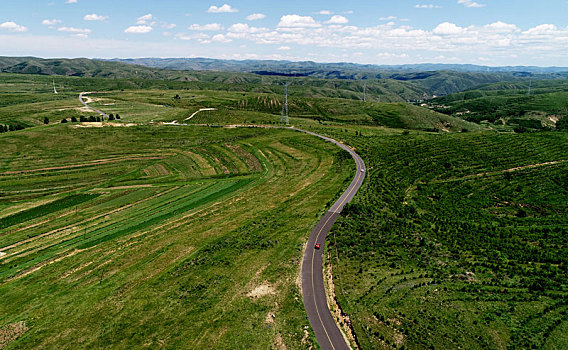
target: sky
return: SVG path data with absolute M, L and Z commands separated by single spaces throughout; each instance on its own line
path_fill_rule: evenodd
M 0 0 L 0 56 L 32 56 L 48 58 L 77 58 L 204 57 L 226 59 L 265 59 L 326 62 L 350 62 L 368 64 L 403 64 L 426 63 L 471 64 L 494 66 L 519 65 L 568 67 L 568 0 L 350 0 L 302 0 L 275 1 L 243 0 L 162 0 L 158 1 L 108 0 Z

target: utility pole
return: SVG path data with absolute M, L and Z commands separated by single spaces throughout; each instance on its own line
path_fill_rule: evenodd
M 280 122 L 285 122 L 287 126 L 289 123 L 288 103 L 288 83 L 284 83 L 284 88 L 285 92 L 283 106 L 282 105 L 282 110 Z

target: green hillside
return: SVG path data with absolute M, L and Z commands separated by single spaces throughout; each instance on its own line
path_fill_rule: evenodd
M 550 81 L 536 81 L 520 83 L 503 83 L 484 85 L 472 90 L 437 98 L 427 102 L 433 109 L 445 114 L 462 117 L 466 120 L 479 123 L 485 120 L 498 126 L 509 126 L 518 130 L 530 130 L 555 129 L 558 121 L 568 117 L 568 80 L 552 80 Z M 559 127 L 562 128 L 562 121 Z
M 267 114 L 255 120 L 277 120 L 282 108 L 282 86 L 278 84 L 237 84 L 193 81 L 189 82 L 139 79 L 134 80 L 67 77 L 49 77 L 34 75 L 0 74 L 0 80 L 4 83 L 0 89 L 0 124 L 28 127 L 42 124 L 46 117 L 53 122 L 93 113 L 82 108 L 78 101 L 78 94 L 82 91 L 100 91 L 94 96 L 105 99 L 93 105 L 109 114 L 118 113 L 126 117 L 132 116 L 138 109 L 150 117 L 136 120 L 148 122 L 153 119 L 167 121 L 176 120 L 181 121 L 199 108 L 218 108 L 221 113 L 243 111 Z M 352 123 L 434 131 L 474 131 L 482 128 L 472 123 L 404 103 L 364 102 L 360 100 L 360 93 L 346 89 L 363 87 L 344 82 L 335 86 L 333 81 L 300 81 L 289 86 L 289 110 L 293 118 L 340 123 Z M 388 89 L 389 83 L 377 83 L 377 89 Z M 371 95 L 374 88 L 369 82 L 367 96 Z M 53 94 L 53 80 L 60 93 Z M 402 100 L 392 95 L 395 101 Z M 135 102 L 139 107 L 133 108 Z
M 314 225 L 353 177 L 354 162 L 331 143 L 279 127 L 283 98 L 281 77 L 228 73 L 171 71 L 180 76 L 164 79 L 80 77 L 76 76 L 0 73 L 0 126 L 10 126 L 10 131 L 0 133 L 4 150 L 0 158 L 0 348 L 137 348 L 141 347 L 192 348 L 271 348 L 306 349 L 318 347 L 303 308 L 299 275 L 304 243 Z M 533 120 L 561 114 L 567 92 L 563 81 L 532 81 L 530 97 L 522 82 L 502 82 L 435 99 L 429 109 L 404 102 L 403 96 L 425 95 L 416 84 L 394 80 L 366 81 L 367 102 L 362 101 L 364 82 L 356 81 L 289 77 L 290 124 L 329 136 L 355 148 L 366 162 L 365 183 L 334 226 L 324 256 L 333 311 L 355 345 L 364 349 L 481 348 L 565 348 L 568 310 L 567 203 L 567 133 L 552 131 L 512 133 L 521 126 L 512 120 L 522 108 L 531 109 L 517 120 Z M 89 105 L 121 119 L 81 122 L 72 120 L 97 115 L 79 103 L 78 93 L 89 90 Z M 510 116 L 500 123 L 479 123 L 469 115 L 487 113 L 493 105 Z M 479 111 L 467 113 L 455 108 L 468 102 Z
M 327 255 L 332 268 L 337 300 L 344 314 L 350 317 L 352 329 L 361 348 L 406 348 L 529 349 L 561 349 L 567 346 L 565 332 L 568 321 L 568 231 L 568 179 L 566 175 L 568 167 L 567 133 L 501 134 L 491 132 L 441 135 L 379 133 L 366 131 L 363 138 L 327 130 L 331 135 L 342 138 L 362 155 L 369 170 L 361 192 L 345 211 L 332 231 L 332 239 Z

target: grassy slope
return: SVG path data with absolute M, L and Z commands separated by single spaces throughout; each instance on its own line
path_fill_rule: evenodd
M 517 83 L 500 83 L 481 86 L 475 89 L 438 98 L 431 101 L 432 105 L 437 106 L 437 110 L 452 115 L 460 115 L 467 120 L 478 122 L 485 120 L 498 124 L 517 125 L 525 126 L 531 129 L 547 127 L 554 128 L 556 121 L 560 118 L 568 118 L 568 80 L 557 80 L 553 81 L 535 81 L 531 83 L 531 92 L 528 96 L 529 82 Z
M 327 129 L 328 133 L 355 145 L 368 164 L 368 177 L 361 191 L 332 230 L 337 239 L 330 248 L 338 300 L 343 309 L 350 317 L 362 348 L 388 348 L 404 346 L 408 348 L 563 348 L 567 346 L 565 337 L 559 337 L 568 322 L 568 273 L 566 203 L 568 195 L 567 162 L 530 167 L 542 163 L 568 160 L 566 149 L 558 146 L 568 141 L 565 133 L 547 133 L 518 135 L 489 133 L 429 135 L 417 133 L 401 134 L 363 130 L 363 136 L 354 137 L 354 133 Z
M 306 321 L 296 280 L 303 241 L 328 201 L 337 193 L 352 170 L 351 165 L 337 162 L 331 145 L 291 131 L 189 127 L 75 128 L 67 124 L 36 128 L 0 135 L 5 151 L 0 158 L 1 175 L 0 221 L 21 213 L 30 217 L 0 230 L 1 251 L 7 253 L 0 262 L 0 325 L 25 321 L 30 330 L 9 346 L 50 348 L 167 346 L 172 347 L 268 348 L 280 341 L 294 348 L 308 346 L 314 338 L 303 338 Z M 81 203 L 71 203 L 54 212 L 44 212 L 45 204 L 74 194 L 93 194 L 93 198 Z M 266 286 L 268 294 L 255 297 L 248 294 L 260 286 Z M 96 159 L 114 162 L 92 164 Z M 56 169 L 30 171 L 47 167 Z M 75 164 L 81 167 L 60 168 Z
M 411 347 L 421 347 L 426 345 L 482 347 L 497 344 L 536 344 L 551 346 L 564 343 L 560 335 L 565 324 L 555 325 L 565 312 L 557 298 L 564 298 L 565 264 L 531 265 L 514 254 L 526 251 L 526 226 L 534 226 L 543 231 L 544 217 L 550 219 L 550 225 L 564 227 L 557 214 L 566 209 L 557 203 L 565 197 L 565 180 L 557 170 L 566 168 L 564 164 L 526 170 L 531 177 L 511 177 L 505 182 L 499 177 L 505 168 L 567 158 L 558 145 L 566 142 L 563 134 L 521 135 L 505 135 L 469 133 L 460 135 L 411 133 L 403 136 L 400 131 L 381 128 L 376 125 L 424 129 L 477 130 L 477 126 L 468 123 L 460 124 L 452 117 L 445 122 L 442 115 L 401 104 L 367 103 L 338 99 L 305 98 L 291 103 L 300 118 L 292 117 L 292 123 L 335 136 L 355 146 L 368 162 L 370 177 L 359 202 L 348 210 L 349 219 L 341 220 L 339 234 L 346 233 L 344 241 L 338 235 L 339 270 L 341 289 L 350 292 L 339 296 L 341 304 L 351 316 L 361 343 L 378 347 L 386 346 L 385 339 L 391 344 L 402 337 L 404 344 Z M 187 240 L 180 243 L 176 227 L 167 231 L 168 240 L 158 244 L 160 252 L 153 251 L 150 245 L 160 241 L 153 235 L 150 243 L 135 242 L 146 248 L 139 258 L 153 261 L 128 267 L 135 275 L 127 279 L 128 273 L 120 275 L 133 290 L 114 280 L 108 287 L 117 292 L 113 306 L 89 315 L 99 317 L 107 311 L 106 323 L 112 325 L 107 333 L 102 323 L 85 320 L 100 333 L 88 339 L 89 344 L 106 344 L 116 342 L 130 336 L 118 329 L 134 322 L 141 313 L 170 307 L 160 301 L 166 296 L 179 299 L 182 306 L 199 316 L 192 318 L 174 306 L 171 318 L 164 314 L 147 316 L 143 322 L 154 333 L 139 335 L 133 342 L 151 338 L 153 342 L 164 341 L 168 344 L 180 344 L 178 338 L 163 339 L 167 333 L 152 329 L 151 322 L 166 322 L 168 334 L 188 318 L 191 339 L 202 339 L 200 344 L 218 341 L 219 346 L 232 347 L 253 341 L 260 347 L 269 346 L 281 333 L 285 343 L 293 347 L 300 346 L 302 333 L 294 334 L 305 322 L 295 287 L 280 287 L 278 275 L 292 276 L 297 271 L 298 239 L 315 221 L 308 212 L 303 227 L 288 226 L 288 215 L 296 215 L 310 197 L 308 193 L 295 208 L 277 204 L 254 219 L 239 212 L 239 208 L 225 208 L 220 217 L 215 211 L 191 222 Z M 95 105 L 108 112 L 120 111 L 127 121 L 178 120 L 202 107 L 219 107 L 219 111 L 199 113 L 191 122 L 204 124 L 273 123 L 279 119 L 278 97 L 265 94 L 200 90 L 129 91 L 94 95 Z M 265 204 L 282 185 L 283 169 L 289 169 L 288 177 L 298 176 L 305 180 L 305 161 L 314 157 L 319 159 L 329 153 L 311 149 L 313 141 L 300 145 L 286 141 L 284 146 L 272 147 L 262 138 L 250 144 L 260 151 L 254 154 L 281 171 L 270 187 L 259 188 L 255 195 Z M 127 132 L 122 138 L 74 148 L 77 161 L 104 151 L 119 154 L 127 149 L 139 150 L 140 142 L 154 141 L 145 148 L 152 149 L 163 143 L 162 132 L 183 132 L 174 127 L 166 129 L 147 127 L 140 139 Z M 272 270 L 274 258 L 284 248 L 272 238 L 265 249 L 251 249 L 252 243 L 240 240 L 244 232 L 252 232 L 251 240 L 256 243 L 273 232 L 272 221 L 282 216 L 286 219 L 275 223 L 278 230 L 290 231 L 296 242 L 284 255 L 291 263 Z M 224 163 L 216 146 L 194 151 L 202 158 L 190 155 L 188 159 L 170 160 L 198 168 L 208 163 L 210 169 L 193 176 L 186 175 L 184 179 L 196 179 L 224 173 L 224 168 L 211 157 L 211 152 Z M 503 239 L 483 241 L 477 225 L 478 220 L 492 222 L 496 220 L 509 226 L 524 245 L 513 240 L 503 247 Z M 249 291 L 263 279 L 277 286 L 278 294 L 275 298 L 260 299 L 260 309 L 251 308 L 247 298 L 233 299 L 235 290 Z M 158 280 L 163 260 L 148 257 L 154 254 L 167 255 L 166 261 L 177 261 L 172 247 L 195 248 L 200 254 L 169 270 L 170 279 Z M 94 288 L 100 273 L 106 275 L 101 265 L 109 259 L 104 249 L 92 248 L 94 253 L 86 257 L 97 261 L 96 269 L 89 268 L 89 281 L 77 288 Z M 204 242 L 207 228 L 194 228 L 216 218 L 234 229 L 218 240 Z M 12 133 L 7 140 L 18 135 L 38 141 L 45 130 L 57 130 L 52 126 Z M 81 137 L 93 134 L 117 137 L 126 131 L 104 128 L 85 130 Z M 55 276 L 72 270 L 53 263 L 38 272 L 50 271 L 51 281 L 60 281 Z M 15 166 L 25 152 L 7 152 L 4 169 Z M 465 238 L 441 234 L 467 224 L 472 232 Z M 148 175 L 140 169 L 121 181 L 128 185 L 141 183 L 138 177 Z M 459 177 L 486 172 L 492 173 L 479 184 Z M 232 171 L 243 167 L 229 151 L 224 157 L 233 161 L 224 166 Z M 102 286 L 94 303 L 101 306 L 111 300 Z M 487 261 L 479 260 L 487 255 L 475 242 L 489 243 L 493 249 Z M 262 324 L 267 312 L 278 311 L 276 324 Z M 127 247 L 133 242 L 118 239 L 101 243 L 104 248 L 116 244 Z M 464 316 L 456 322 L 453 315 L 439 304 L 458 309 Z M 117 253 L 117 271 L 132 258 Z M 554 233 L 546 243 L 546 248 L 558 248 L 558 236 Z M 225 138 L 226 129 L 199 128 L 216 133 L 211 136 Z M 521 270 L 529 276 L 547 276 L 542 280 L 527 280 L 517 276 Z M 65 258 L 79 268 L 84 256 L 78 255 Z M 318 181 L 322 193 L 338 187 L 333 181 L 326 185 Z M 151 174 L 160 173 L 160 168 L 149 162 L 144 168 Z M 124 148 L 107 150 L 99 143 L 128 145 Z M 195 146 L 192 142 L 176 140 L 174 148 Z M 479 217 L 470 216 L 481 205 L 490 205 Z M 174 186 L 179 180 L 162 178 L 154 181 Z M 470 251 L 465 260 L 458 257 L 462 244 Z M 242 313 L 254 313 L 253 321 L 242 323 Z M 18 207 L 4 208 L 3 214 L 25 209 L 25 203 Z M 141 267 L 147 264 L 158 274 L 145 275 Z M 61 144 L 38 142 L 46 151 Z M 461 192 L 472 189 L 480 195 L 472 199 Z M 457 223 L 439 219 L 447 216 L 466 219 Z M 310 156 L 297 156 L 289 147 L 298 148 Z M 308 204 L 310 210 L 322 209 L 321 202 Z M 541 187 L 533 178 L 551 178 Z M 126 299 L 119 299 L 123 289 L 132 294 Z M 101 171 L 113 178 L 113 166 Z M 150 189 L 141 188 L 131 195 L 138 196 Z M 40 181 L 34 191 L 48 189 Z M 158 302 L 145 302 L 137 295 L 145 296 Z M 514 264 L 501 267 L 503 257 Z M 107 80 L 93 79 L 94 84 L 107 84 Z M 538 286 L 551 281 L 543 293 Z M 182 95 L 181 101 L 171 99 L 175 93 Z M 62 189 L 56 189 L 40 195 L 56 194 Z M 166 293 L 161 288 L 175 280 Z M 50 101 L 50 110 L 62 102 Z M 231 305 L 231 312 L 222 313 L 226 305 Z M 206 135 L 202 133 L 191 136 L 196 140 Z M 214 289 L 208 289 L 207 281 L 213 281 Z M 240 266 L 244 266 L 242 273 L 233 274 Z M 266 259 L 255 261 L 262 254 L 267 254 Z M 492 193 L 498 193 L 498 198 L 486 197 Z M 124 306 L 138 305 L 123 312 Z M 222 221 L 236 215 L 235 221 Z M 226 300 L 239 300 L 235 306 Z M 242 342 L 231 343 L 232 336 Z M 467 271 L 476 274 L 472 281 Z M 516 292 L 514 298 L 502 297 Z M 64 186 L 65 175 L 58 180 Z M 203 240 L 195 245 L 195 236 Z M 468 185 L 461 190 L 461 180 Z M 144 277 L 153 282 L 140 282 Z M 407 205 L 402 205 L 409 193 Z M 195 294 L 197 299 L 185 299 Z M 169 170 L 177 167 L 163 165 Z M 98 178 L 95 170 L 90 176 Z M 32 339 L 46 338 L 44 334 Z M 93 304 L 85 303 L 85 310 Z M 269 262 L 270 266 L 258 273 Z M 364 134 L 355 138 L 355 132 Z

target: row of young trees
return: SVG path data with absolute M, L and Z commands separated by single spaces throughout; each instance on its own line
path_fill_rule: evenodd
M 79 120 L 74 116 L 70 118 L 70 123 L 83 122 L 101 122 L 105 120 L 105 116 L 97 116 L 97 117 L 90 115 L 92 116 L 87 117 L 83 115 L 79 117 Z M 115 114 L 109 114 L 108 119 L 108 121 L 118 120 L 122 119 L 121 118 L 119 114 L 113 115 Z M 45 116 L 44 120 L 44 124 L 49 124 L 49 118 Z M 69 121 L 67 118 L 61 119 L 61 123 L 68 123 Z
M 4 125 L 0 124 L 0 133 L 8 132 L 12 131 L 21 130 L 25 128 L 23 126 L 18 124 L 16 125 Z

